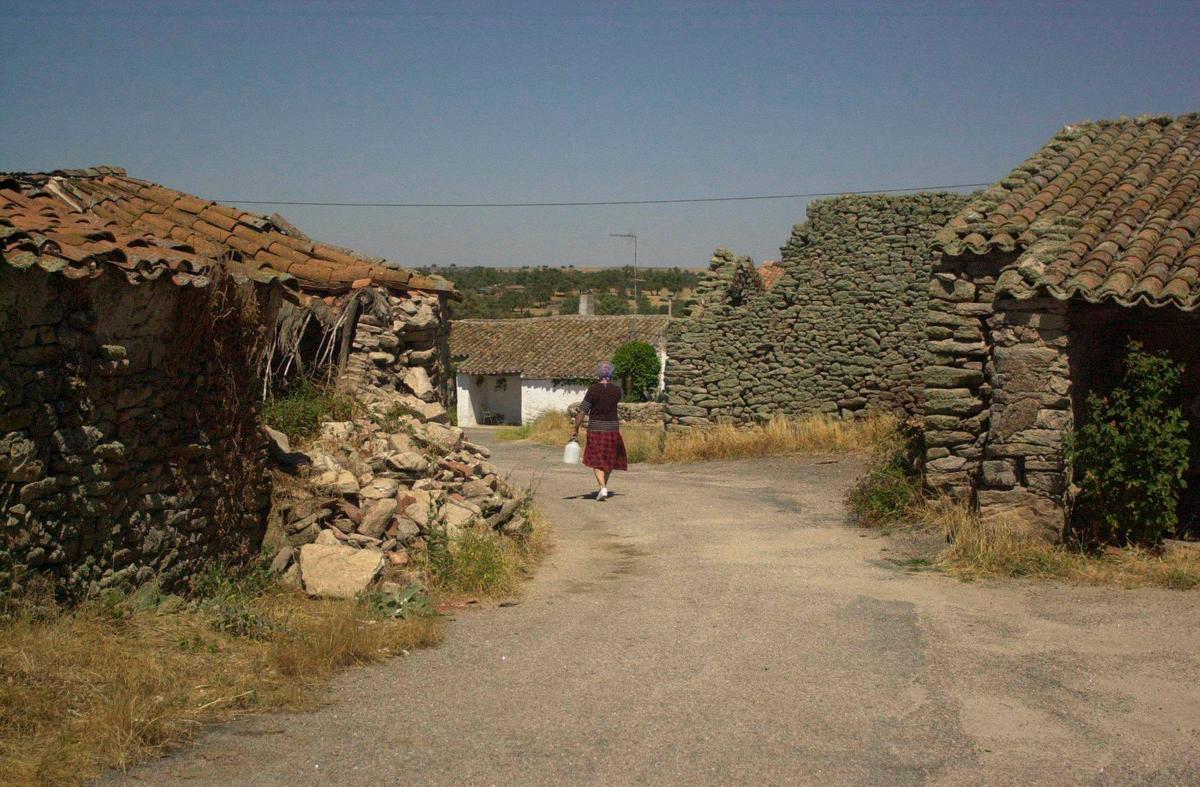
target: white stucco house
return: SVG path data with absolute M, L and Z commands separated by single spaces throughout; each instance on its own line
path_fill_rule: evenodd
M 592 382 L 597 364 L 612 357 L 621 346 L 631 341 L 642 341 L 656 348 L 660 359 L 660 390 L 666 361 L 666 333 L 671 317 L 656 315 L 585 316 L 558 316 L 494 320 L 472 319 L 452 321 L 450 333 L 450 352 L 456 372 L 458 425 L 467 426 L 486 424 L 523 424 L 550 410 L 566 410 L 569 405 L 579 402 Z

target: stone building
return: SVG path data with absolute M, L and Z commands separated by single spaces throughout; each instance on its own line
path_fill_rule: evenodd
M 410 367 L 422 367 L 442 402 L 448 402 L 453 393 L 446 340 L 447 300 L 458 297 L 451 284 L 437 276 L 422 276 L 374 257 L 311 239 L 279 215 L 263 216 L 126 176 L 123 170 L 109 168 L 100 176 L 78 171 L 60 172 L 54 179 L 63 195 L 99 217 L 194 248 L 197 253 L 213 258 L 232 257 L 257 268 L 288 273 L 298 281 L 303 295 L 295 305 L 284 305 L 277 346 L 288 374 L 313 374 L 313 366 L 332 363 L 336 372 L 357 385 L 394 386 L 404 379 Z
M 578 403 L 595 379 L 595 367 L 630 341 L 642 341 L 658 349 L 661 365 L 667 365 L 666 333 L 671 317 L 655 315 L 601 316 L 571 315 L 515 319 L 453 321 L 449 345 L 456 365 L 458 422 L 462 426 L 490 423 L 516 424 L 527 423 L 547 411 L 566 411 L 570 405 Z
M 931 487 L 971 499 L 986 516 L 1014 510 L 1052 539 L 1061 536 L 1070 504 L 1068 476 L 1063 459 L 1063 438 L 1081 418 L 1081 406 L 1090 391 L 1104 391 L 1117 378 L 1127 338 L 1137 339 L 1153 350 L 1164 350 L 1186 364 L 1185 401 L 1193 401 L 1200 390 L 1200 350 L 1195 309 L 1200 302 L 1200 114 L 1170 118 L 1144 118 L 1082 123 L 1065 128 L 1006 178 L 980 194 L 938 233 L 927 320 L 929 363 L 925 370 L 926 474 Z M 1196 412 L 1192 411 L 1193 445 L 1198 443 Z
M 720 422 L 744 423 L 777 415 L 800 415 L 819 412 L 852 416 L 874 409 L 918 413 L 932 234 L 966 203 L 966 196 L 942 192 L 901 196 L 850 196 L 812 202 L 805 223 L 796 226 L 780 260 L 757 273 L 750 259 L 718 249 L 698 289 L 695 308 L 673 326 L 668 344 L 672 362 L 667 372 L 667 421 L 676 428 Z
M 442 316 L 451 287 L 309 239 L 279 217 L 268 218 L 128 177 L 120 169 L 102 168 L 35 174 L 0 174 L 0 568 L 6 580 L 38 571 L 52 578 L 64 595 L 79 595 L 107 585 L 158 578 L 167 588 L 179 585 L 211 558 L 236 559 L 256 553 L 264 532 L 271 492 L 258 408 L 276 351 L 294 365 L 339 356 L 348 380 L 405 384 L 414 401 L 438 408 L 428 390 L 449 367 Z M 304 326 L 315 322 L 337 327 L 313 332 Z

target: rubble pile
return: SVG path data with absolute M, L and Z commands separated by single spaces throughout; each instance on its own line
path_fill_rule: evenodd
M 462 429 L 446 424 L 445 409 L 435 402 L 424 402 L 414 393 L 371 388 L 363 396 L 366 412 L 360 419 L 323 423 L 320 435 L 302 452 L 292 451 L 285 435 L 269 430 L 276 464 L 290 469 L 299 483 L 288 484 L 275 509 L 288 544 L 275 558 L 274 568 L 313 595 L 349 597 L 365 589 L 389 567 L 402 567 L 437 539 L 456 540 L 469 530 L 513 534 L 526 532 L 529 526 L 523 512 L 526 495 L 497 474 L 488 449 L 466 440 Z M 416 412 L 411 406 L 414 400 L 427 406 Z

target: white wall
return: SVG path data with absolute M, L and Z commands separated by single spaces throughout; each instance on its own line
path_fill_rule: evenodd
M 520 378 L 516 375 L 488 375 L 480 376 L 465 374 L 457 374 L 456 381 L 458 402 L 457 408 L 459 426 L 470 426 L 484 424 L 486 412 L 501 414 L 505 424 L 520 424 L 522 413 L 521 409 L 522 395 Z
M 571 384 L 557 384 L 547 379 L 523 379 L 521 387 L 522 392 L 521 415 L 524 423 L 529 423 L 546 411 L 566 411 L 569 405 L 581 402 L 589 385 Z

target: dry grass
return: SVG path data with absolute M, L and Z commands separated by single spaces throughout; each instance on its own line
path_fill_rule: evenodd
M 658 427 L 636 424 L 623 425 L 621 430 L 630 462 L 683 463 L 816 453 L 878 452 L 897 441 L 898 420 L 889 414 L 854 420 L 837 419 L 827 416 L 812 416 L 800 418 L 775 418 L 764 424 L 741 428 L 727 425 L 669 433 Z M 496 433 L 499 440 L 528 440 L 542 445 L 563 446 L 569 439 L 574 428 L 565 413 L 551 412 L 526 425 L 502 428 Z M 581 432 L 581 443 L 586 444 L 586 435 Z
M 898 425 L 896 417 L 882 414 L 861 419 L 838 419 L 827 416 L 812 416 L 800 418 L 774 418 L 765 424 L 742 429 L 725 426 L 669 433 L 658 461 L 677 463 L 807 454 L 811 453 L 878 452 L 895 441 Z
M 436 644 L 441 638 L 440 622 L 430 617 L 396 621 L 373 618 L 367 608 L 352 602 L 314 602 L 296 594 L 272 591 L 247 601 L 244 611 L 254 622 L 251 632 L 233 633 L 221 609 L 193 608 L 161 614 L 153 608 L 136 610 L 124 602 L 92 601 L 66 613 L 47 606 L 12 605 L 0 633 L 0 782 L 28 784 L 80 783 L 113 768 L 123 768 L 189 738 L 201 725 L 253 711 L 301 708 L 313 703 L 319 687 L 339 668 L 384 659 L 409 649 Z
M 944 498 L 937 498 L 925 502 L 915 514 L 922 522 L 945 533 L 950 543 L 938 558 L 939 568 L 966 581 L 990 577 L 1028 577 L 1060 580 L 1085 584 L 1118 586 L 1127 588 L 1153 586 L 1185 590 L 1200 586 L 1200 554 L 1193 551 L 1174 551 L 1160 552 L 1142 548 L 1108 549 L 1094 553 L 1070 545 L 1050 544 L 1033 534 L 1015 514 L 994 516 L 982 520 L 963 505 Z
M 86 782 L 112 768 L 125 769 L 191 737 L 203 725 L 254 712 L 303 709 L 315 704 L 326 681 L 342 668 L 383 660 L 416 648 L 436 645 L 442 638 L 442 618 L 420 617 L 398 620 L 380 617 L 367 601 L 317 601 L 275 586 L 261 569 L 235 581 L 216 574 L 202 598 L 185 604 L 176 597 L 165 597 L 178 608 L 168 612 L 155 595 L 93 600 L 67 611 L 39 597 L 0 604 L 0 784 L 57 784 Z M 475 535 L 475 547 L 454 550 L 457 576 L 427 578 L 438 601 L 466 596 L 496 598 L 512 594 L 554 545 L 548 523 L 535 509 L 527 509 L 528 531 L 513 537 Z M 480 577 L 499 564 L 499 572 L 480 583 Z

